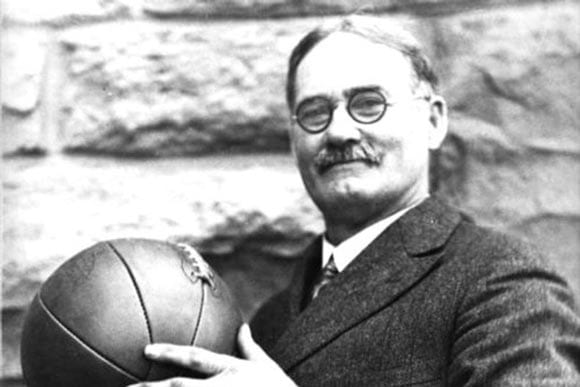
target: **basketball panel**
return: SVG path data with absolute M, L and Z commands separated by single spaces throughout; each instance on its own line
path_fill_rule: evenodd
M 152 342 L 158 343 L 162 342 L 181 345 L 190 345 L 197 329 L 200 311 L 202 306 L 202 295 L 201 288 L 203 284 L 201 280 L 193 281 L 185 275 L 182 266 L 183 252 L 175 245 L 161 241 L 138 239 L 122 239 L 110 241 L 111 246 L 126 262 L 132 272 L 140 292 L 147 315 L 152 335 Z
M 194 345 L 202 347 L 220 353 L 235 355 L 237 347 L 237 334 L 242 322 L 241 316 L 237 309 L 227 286 L 220 277 L 214 276 L 214 287 L 204 284 L 205 296 L 205 300 L 199 327 L 194 343 Z
M 45 283 L 41 289 L 40 298 L 52 314 L 69 330 L 84 342 L 88 343 L 98 352 L 113 360 L 124 369 L 143 379 L 149 370 L 150 362 L 143 356 L 143 349 L 150 341 L 147 323 L 138 293 L 132 279 L 123 263 L 106 243 L 100 243 L 78 254 L 60 267 Z
M 124 387 L 129 384 L 136 383 L 138 379 L 101 355 L 60 324 L 43 306 L 37 295 L 31 305 L 23 329 L 21 349 L 21 359 L 23 371 L 28 387 Z

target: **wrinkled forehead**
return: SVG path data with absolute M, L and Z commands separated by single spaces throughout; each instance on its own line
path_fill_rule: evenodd
M 335 32 L 320 42 L 307 54 L 298 67 L 296 75 L 296 102 L 299 103 L 302 99 L 318 95 L 340 97 L 345 91 L 359 87 L 378 86 L 385 91 L 387 98 L 411 95 L 414 75 L 410 60 L 401 52 L 385 45 L 371 41 L 356 34 L 345 32 Z

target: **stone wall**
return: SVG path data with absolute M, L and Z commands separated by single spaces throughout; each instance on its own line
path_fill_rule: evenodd
M 213 2 L 194 0 L 90 0 L 76 1 L 4 0 L 2 35 L 2 174 L 3 190 L 2 385 L 21 386 L 18 345 L 25 308 L 44 279 L 65 259 L 98 240 L 122 237 L 145 237 L 192 242 L 233 287 L 247 319 L 265 298 L 287 283 L 294 256 L 323 227 L 320 217 L 305 193 L 288 150 L 287 119 L 283 90 L 287 54 L 303 33 L 324 19 L 360 10 L 403 21 L 420 36 L 442 76 L 442 91 L 450 106 L 451 132 L 435 162 L 436 194 L 464 209 L 482 224 L 500 228 L 536 243 L 566 276 L 580 297 L 580 5 L 577 1 L 421 0 L 406 1 L 236 0 Z

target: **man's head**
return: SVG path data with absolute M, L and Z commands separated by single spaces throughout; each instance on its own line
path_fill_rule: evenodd
M 296 71 L 299 65 L 306 55 L 320 42 L 332 34 L 338 32 L 347 32 L 358 35 L 372 42 L 392 48 L 400 52 L 409 59 L 415 75 L 413 86 L 418 87 L 420 82 L 429 87 L 434 94 L 437 90 L 438 79 L 429 61 L 415 37 L 398 24 L 373 17 L 361 16 L 349 16 L 337 22 L 321 25 L 305 35 L 293 50 L 290 56 L 286 87 L 286 98 L 289 108 L 293 109 L 295 102 Z
M 447 122 L 445 101 L 435 94 L 437 79 L 415 39 L 407 32 L 380 19 L 356 16 L 345 19 L 337 24 L 321 27 L 308 34 L 293 51 L 288 72 L 287 99 L 294 120 L 290 134 L 292 146 L 305 186 L 324 216 L 330 237 L 338 240 L 350 233 L 339 232 L 333 237 L 333 228 L 350 228 L 355 231 L 381 218 L 424 198 L 428 192 L 428 168 L 429 150 L 438 148 L 446 132 Z

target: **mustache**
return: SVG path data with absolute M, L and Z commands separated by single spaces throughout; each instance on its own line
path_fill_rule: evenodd
M 315 157 L 314 162 L 315 167 L 319 173 L 323 173 L 334 165 L 354 161 L 362 161 L 371 165 L 378 165 L 382 158 L 382 154 L 375 149 L 373 145 L 365 141 L 366 142 L 351 143 L 347 143 L 339 145 L 328 145 L 321 150 Z

